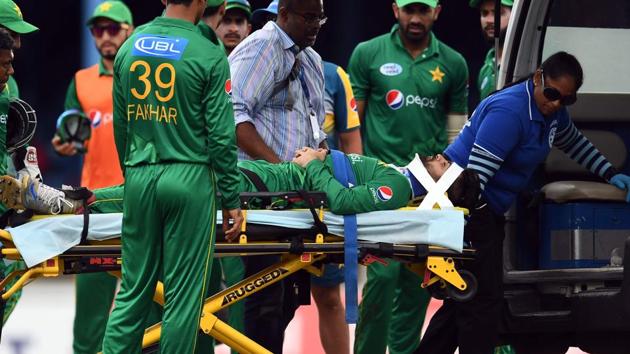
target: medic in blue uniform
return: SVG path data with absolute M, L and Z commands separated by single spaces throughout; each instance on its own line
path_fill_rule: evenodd
M 517 194 L 523 190 L 534 171 L 546 158 L 554 145 L 578 163 L 620 189 L 630 190 L 630 177 L 619 173 L 573 124 L 565 106 L 573 104 L 577 98 L 576 93 L 583 83 L 582 68 L 575 57 L 565 52 L 560 52 L 549 57 L 533 75 L 525 81 L 499 91 L 481 102 L 454 142 L 445 151 L 444 155 L 453 162 L 477 172 L 482 190 L 478 206 L 473 210 L 465 230 L 465 238 L 477 251 L 477 258 L 464 266 L 476 275 L 479 283 L 479 291 L 472 301 L 460 304 L 447 300 L 433 318 L 416 353 L 453 353 L 458 346 L 460 354 L 475 353 L 491 353 L 497 343 L 502 295 L 502 244 L 504 236 L 504 214 L 515 200 Z

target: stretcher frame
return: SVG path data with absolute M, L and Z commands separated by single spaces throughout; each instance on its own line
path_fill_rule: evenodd
M 199 327 L 201 331 L 241 353 L 267 354 L 271 352 L 218 318 L 215 314 L 241 300 L 301 270 L 318 276 L 322 276 L 324 263 L 332 259 L 338 263 L 343 260 L 344 246 L 343 238 L 325 234 L 319 230 L 292 230 L 276 228 L 281 233 L 291 231 L 300 235 L 287 242 L 251 241 L 248 235 L 258 232 L 255 225 L 247 226 L 247 208 L 251 199 L 261 197 L 261 193 L 242 193 L 241 198 L 245 220 L 242 227 L 239 243 L 216 243 L 215 248 L 215 257 L 275 254 L 282 255 L 281 261 L 209 297 L 204 301 Z M 469 260 L 474 258 L 475 250 L 464 249 L 462 253 L 436 246 L 389 244 L 358 241 L 360 262 L 366 266 L 374 262 L 385 262 L 379 257 L 400 259 L 423 279 L 422 287 L 450 289 L 452 295 L 459 291 L 470 294 L 476 292 L 476 282 L 470 278 L 464 279 L 456 268 L 456 260 Z M 62 254 L 51 258 L 28 269 L 13 271 L 0 281 L 0 320 L 4 310 L 4 303 L 17 291 L 36 278 L 93 272 L 109 272 L 119 277 L 122 262 L 120 239 L 92 242 L 73 247 Z M 146 329 L 142 345 L 144 354 L 157 351 L 161 332 L 161 322 Z M 0 259 L 21 260 L 19 252 L 13 243 L 10 233 L 0 229 L 0 241 L 4 244 L 0 249 Z M 160 306 L 164 304 L 162 283 L 158 282 L 154 299 Z M 289 200 L 297 197 L 292 192 L 282 193 L 264 193 L 265 197 L 280 197 Z M 320 195 L 316 200 L 319 205 L 317 215 L 321 219 L 323 215 L 323 200 Z M 16 278 L 17 282 L 7 289 L 7 283 Z M 311 211 L 316 212 L 311 203 Z M 264 233 L 268 228 L 263 226 Z

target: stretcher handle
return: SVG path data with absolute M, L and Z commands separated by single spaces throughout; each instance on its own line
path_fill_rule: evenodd
M 305 191 L 303 195 L 297 191 L 286 191 L 284 192 L 246 192 L 240 193 L 241 204 L 243 208 L 248 209 L 252 199 L 268 200 L 275 199 L 280 199 L 290 203 L 294 203 L 298 201 L 303 201 L 307 203 L 312 203 L 315 207 L 320 207 L 325 205 L 327 201 L 326 193 L 317 191 Z M 265 205 L 262 207 L 269 207 L 272 203 L 269 205 Z

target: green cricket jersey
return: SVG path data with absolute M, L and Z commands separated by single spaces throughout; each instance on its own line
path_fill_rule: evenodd
M 212 43 L 215 45 L 220 47 L 223 52 L 225 52 L 225 48 L 223 42 L 219 40 L 216 34 L 213 29 L 204 22 L 200 21 L 197 25 L 202 35 Z
M 495 49 L 493 48 L 488 51 L 488 52 L 484 60 L 484 63 L 479 72 L 477 83 L 480 94 L 480 99 L 482 100 L 488 96 L 496 90 L 496 75 L 494 66 L 495 60 Z
M 218 46 L 220 46 L 223 51 L 226 51 L 222 41 L 219 40 L 215 33 L 213 29 L 204 22 L 200 20 L 197 25 L 202 35 L 212 43 Z M 147 26 L 151 24 L 151 22 L 144 24 L 139 26 L 135 28 L 134 34 L 144 31 Z
M 374 158 L 353 154 L 347 155 L 356 178 L 356 186 L 349 188 L 345 187 L 335 179 L 333 173 L 332 160 L 329 155 L 324 161 L 316 160 L 309 163 L 305 170 L 296 164 L 289 162 L 274 164 L 264 161 L 239 161 L 239 166 L 256 173 L 271 192 L 278 191 L 305 190 L 326 192 L 328 199 L 328 205 L 331 211 L 338 214 L 360 213 L 381 210 L 395 209 L 406 206 L 411 197 L 411 188 L 408 179 L 393 168 Z M 243 174 L 241 191 L 256 191 L 255 185 Z
M 10 76 L 7 85 L 8 94 L 10 98 L 19 98 L 19 89 L 16 80 L 12 77 L 14 76 Z
M 332 160 L 329 155 L 324 162 L 317 160 L 310 162 L 305 169 L 292 162 L 286 162 L 275 164 L 262 160 L 243 160 L 238 162 L 238 166 L 253 172 L 260 178 L 270 192 L 278 192 L 299 190 L 320 191 L 327 193 L 329 209 L 333 212 L 339 214 L 358 213 L 382 210 L 388 210 L 400 208 L 406 206 L 411 198 L 411 189 L 408 179 L 395 169 L 376 159 L 360 155 L 351 154 L 347 155 L 356 178 L 357 185 L 352 188 L 346 188 L 335 179 L 333 173 Z M 97 200 L 94 204 L 90 205 L 90 209 L 98 213 L 118 212 L 122 211 L 123 185 L 113 187 L 94 190 Z M 254 192 L 258 190 L 245 174 L 240 173 L 240 192 Z
M 306 168 L 307 184 L 310 190 L 325 191 L 327 195 L 330 209 L 337 214 L 351 214 L 382 210 L 388 210 L 400 208 L 406 206 L 411 198 L 411 188 L 408 179 L 396 170 L 377 159 L 350 153 L 347 157 L 350 163 L 356 179 L 356 186 L 348 188 L 339 183 L 334 177 L 331 156 L 327 157 L 324 162 L 317 160 L 310 162 Z
M 238 207 L 238 180 L 234 121 L 231 100 L 231 86 L 229 68 L 225 53 L 202 36 L 197 26 L 182 20 L 163 17 L 158 17 L 124 43 L 117 55 L 114 66 L 114 128 L 116 144 L 123 169 L 127 166 L 176 162 L 208 164 L 216 171 L 218 184 L 223 197 L 222 205 L 227 208 Z
M 8 154 L 6 146 L 7 134 L 7 124 L 9 108 L 9 99 L 12 97 L 10 93 L 8 83 L 0 93 L 0 144 L 3 148 L 0 151 L 0 174 L 2 175 L 6 174 L 7 170 L 7 166 Z
M 364 150 L 365 154 L 396 165 L 406 165 L 416 154 L 431 155 L 443 151 L 447 144 L 446 121 L 448 113 L 466 114 L 467 110 L 468 78 L 468 69 L 463 56 L 441 42 L 431 33 L 429 46 L 416 59 L 412 58 L 404 47 L 398 31 L 396 24 L 389 33 L 359 44 L 353 52 L 349 65 L 349 73 L 356 100 L 366 102 L 365 119 L 362 123 Z

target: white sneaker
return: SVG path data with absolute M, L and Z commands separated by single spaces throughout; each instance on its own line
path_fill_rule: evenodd
M 73 214 L 77 208 L 81 206 L 81 201 L 74 200 L 66 198 L 65 193 L 42 183 L 26 174 L 19 181 L 9 176 L 4 176 L 0 177 L 0 200 L 8 207 L 14 209 L 30 209 L 39 214 Z

